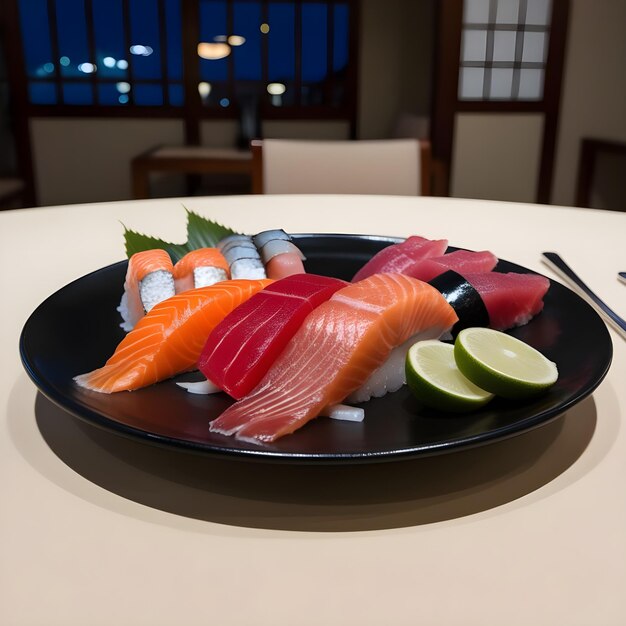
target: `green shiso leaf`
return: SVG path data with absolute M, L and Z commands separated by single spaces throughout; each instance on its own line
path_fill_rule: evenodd
M 188 252 L 203 247 L 215 247 L 220 240 L 229 235 L 236 234 L 233 230 L 218 223 L 211 221 L 187 209 L 187 242 L 183 244 L 177 244 L 131 230 L 124 225 L 124 236 L 126 253 L 129 259 L 135 253 L 153 249 L 164 249 L 170 256 L 174 264 Z
M 188 237 L 186 245 L 189 251 L 195 249 L 206 247 L 215 247 L 219 241 L 229 235 L 236 234 L 233 230 L 218 223 L 207 219 L 187 209 L 187 235 Z

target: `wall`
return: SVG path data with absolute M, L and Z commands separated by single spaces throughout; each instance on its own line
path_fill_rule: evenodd
M 57 118 L 36 118 L 31 121 L 31 132 L 37 189 L 41 205 L 120 200 L 131 198 L 130 173 L 130 162 L 133 157 L 160 143 L 179 144 L 183 141 L 183 125 L 181 121 L 160 119 L 146 120 L 137 119 Z
M 362 139 L 378 139 L 391 136 L 399 116 L 404 113 L 426 116 L 430 114 L 435 5 L 433 0 L 363 0 L 361 7 L 361 24 L 358 120 L 358 136 Z
M 538 178 L 544 115 L 535 114 L 485 114 L 470 113 L 457 115 L 455 121 L 451 196 L 460 197 L 527 202 L 534 202 Z
M 626 26 L 626 2 L 622 0 L 572 0 L 560 118 L 558 133 L 555 169 L 551 201 L 555 204 L 569 205 L 574 204 L 580 144 L 580 140 L 585 137 L 626 141 L 626 38 L 623 31 Z

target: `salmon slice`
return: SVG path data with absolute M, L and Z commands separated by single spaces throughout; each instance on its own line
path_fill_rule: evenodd
M 394 274 L 377 274 L 340 290 L 309 314 L 300 328 L 257 387 L 245 398 L 234 404 L 209 425 L 211 431 L 256 441 L 271 442 L 298 429 L 331 405 L 337 404 L 362 385 L 387 358 L 393 348 L 425 329 L 433 329 L 433 335 L 439 336 L 457 321 L 457 316 L 441 294 L 430 285 L 404 275 Z
M 216 248 L 202 248 L 189 252 L 176 263 L 173 271 L 176 293 L 181 293 L 190 289 L 208 286 L 226 280 L 230 277 L 228 264 L 223 254 Z
M 158 304 L 138 322 L 134 329 L 125 337 L 103 367 L 74 378 L 77 384 L 88 389 L 104 393 L 110 393 L 141 388 L 171 377 L 181 372 L 194 368 L 209 334 L 222 319 L 240 304 L 273 281 L 267 279 L 226 281 L 207 287 L 192 290 L 176 295 Z
M 167 252 L 161 249 L 153 249 L 133 254 L 129 259 L 124 288 L 124 293 L 118 309 L 124 321 L 120 326 L 127 331 L 131 330 L 135 325 L 155 304 L 172 296 L 175 292 L 172 261 Z

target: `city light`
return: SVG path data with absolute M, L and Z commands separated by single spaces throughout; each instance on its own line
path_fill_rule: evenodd
M 202 99 L 207 99 L 211 92 L 211 84 L 207 82 L 200 82 L 198 85 L 198 92 Z
M 269 24 L 265 23 L 263 23 L 260 25 L 260 29 L 261 33 L 265 34 L 269 33 L 270 29 L 270 28 Z
M 116 64 L 116 60 L 112 57 L 108 56 L 103 58 L 103 62 L 104 66 L 108 68 L 114 68 Z
M 238 35 L 230 35 L 227 40 L 230 45 L 234 47 L 243 45 L 246 41 L 245 37 Z
M 59 63 L 63 66 L 66 67 L 70 65 L 70 61 L 69 57 L 65 56 L 63 56 L 59 59 Z
M 200 57 L 207 60 L 218 60 L 229 56 L 231 50 L 230 46 L 225 43 L 214 43 L 200 42 L 197 47 L 197 52 Z
M 286 90 L 286 86 L 281 83 L 271 83 L 267 85 L 267 91 L 270 95 L 277 96 L 284 94 Z
M 230 102 L 231 101 L 227 98 L 222 98 L 219 103 L 224 108 L 229 106 Z
M 131 89 L 131 85 L 127 82 L 119 82 L 115 85 L 119 93 L 124 94 L 128 93 Z
M 118 69 L 126 70 L 128 67 L 128 61 L 127 61 L 123 59 L 117 61 L 116 65 Z
M 149 46 L 140 45 L 140 44 L 130 45 L 130 50 L 131 54 L 141 56 L 149 56 L 153 53 L 153 49 Z
M 78 70 L 84 73 L 90 74 L 96 71 L 96 65 L 86 62 L 78 65 Z
M 47 73 L 53 73 L 55 68 L 53 63 L 49 62 L 43 65 L 43 70 Z

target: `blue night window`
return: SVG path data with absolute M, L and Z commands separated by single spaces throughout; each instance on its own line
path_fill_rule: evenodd
M 345 108 L 351 63 L 349 42 L 352 0 L 17 0 L 30 104 L 38 106 L 63 106 L 90 107 L 182 107 L 201 100 L 204 110 L 232 116 L 252 106 L 270 111 L 283 107 L 315 107 L 317 111 Z

